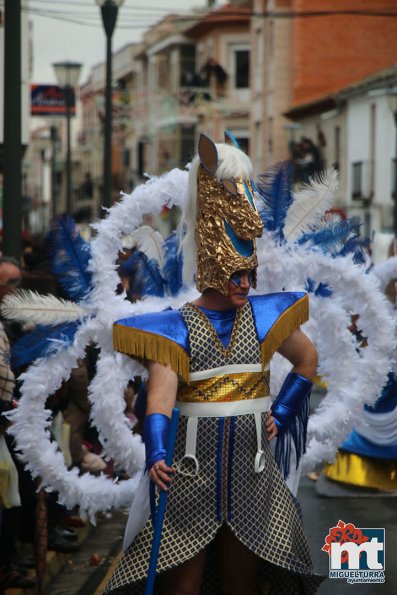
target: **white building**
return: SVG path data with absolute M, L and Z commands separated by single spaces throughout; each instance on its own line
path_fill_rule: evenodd
M 365 78 L 353 85 L 346 87 L 337 93 L 322 98 L 317 101 L 289 111 L 287 115 L 298 127 L 298 135 L 312 140 L 321 152 L 324 165 L 337 167 L 340 175 L 339 186 L 335 202 L 335 206 L 343 209 L 348 216 L 358 216 L 363 220 L 365 236 L 371 237 L 374 231 L 392 231 L 397 229 L 397 217 L 394 213 L 397 192 L 396 159 L 397 129 L 397 66 L 393 66 Z

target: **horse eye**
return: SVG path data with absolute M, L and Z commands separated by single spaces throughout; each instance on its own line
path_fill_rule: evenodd
M 233 195 L 234 196 L 236 196 L 238 193 L 237 187 L 235 183 L 232 179 L 223 179 L 222 181 L 223 185 L 227 191 L 229 193 Z

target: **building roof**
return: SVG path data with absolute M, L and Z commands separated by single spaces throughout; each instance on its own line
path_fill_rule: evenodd
M 233 24 L 247 25 L 250 21 L 251 9 L 248 7 L 238 7 L 231 4 L 227 4 L 216 10 L 207 13 L 192 26 L 184 31 L 187 36 L 194 37 L 200 37 L 204 33 L 218 27 Z
M 369 90 L 388 88 L 393 90 L 397 95 L 397 64 L 394 64 L 389 67 L 371 74 L 349 85 L 343 87 L 333 92 L 314 99 L 311 101 L 295 105 L 287 112 L 283 114 L 292 120 L 301 118 L 330 110 L 336 107 L 338 103 L 349 98 L 360 95 Z

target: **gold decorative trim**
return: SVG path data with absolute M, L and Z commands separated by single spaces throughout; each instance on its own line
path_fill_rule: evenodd
M 188 381 L 189 377 L 189 357 L 185 350 L 175 342 L 160 335 L 139 329 L 125 326 L 115 323 L 113 326 L 113 346 L 116 351 L 135 357 L 157 362 L 163 365 L 169 365 L 183 380 Z
M 308 295 L 306 295 L 289 307 L 277 320 L 267 334 L 261 346 L 261 362 L 263 367 L 269 363 L 273 355 L 287 338 L 305 322 L 309 319 L 309 304 Z
M 178 388 L 178 393 L 177 400 L 183 402 L 204 402 L 208 403 L 219 402 L 231 402 L 247 400 L 251 400 L 264 397 L 270 395 L 270 370 L 263 372 L 254 372 L 232 373 L 196 381 L 192 381 L 188 384 L 181 384 Z

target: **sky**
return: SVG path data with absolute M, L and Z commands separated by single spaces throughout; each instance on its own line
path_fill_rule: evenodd
M 87 80 L 92 66 L 106 60 L 106 38 L 101 19 L 100 9 L 95 0 L 28 0 L 28 9 L 33 28 L 33 70 L 32 83 L 57 83 L 52 66 L 53 62 L 68 61 L 80 62 L 83 66 L 79 82 L 81 84 Z M 171 12 L 182 14 L 192 8 L 202 8 L 208 6 L 208 0 L 125 0 L 118 11 L 118 18 L 112 39 L 113 50 L 119 49 L 128 43 L 140 41 L 145 30 Z M 218 6 L 225 2 L 218 0 Z

